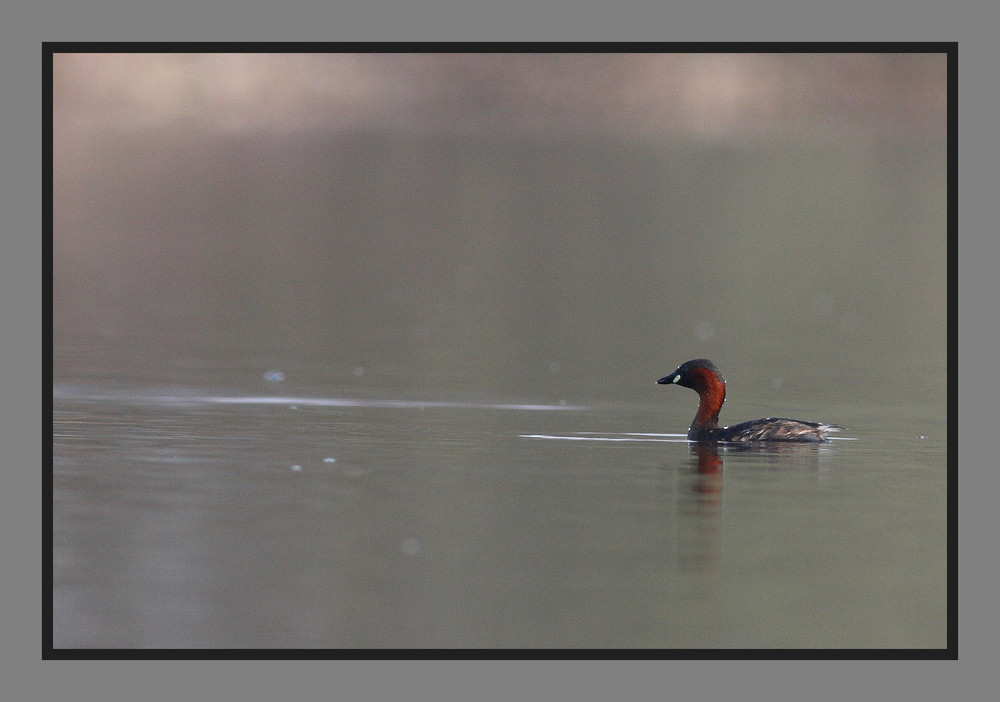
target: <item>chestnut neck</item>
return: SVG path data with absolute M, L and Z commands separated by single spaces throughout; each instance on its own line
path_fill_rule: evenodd
M 700 400 L 697 412 L 691 425 L 691 430 L 698 431 L 717 428 L 719 414 L 725 400 L 726 392 L 725 381 L 716 373 L 709 369 L 699 367 L 689 371 L 691 386 L 699 395 Z

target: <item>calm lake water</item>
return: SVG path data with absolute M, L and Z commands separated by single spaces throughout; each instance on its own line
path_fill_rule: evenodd
M 947 463 L 944 146 L 936 143 L 644 148 L 609 140 L 409 139 L 362 135 L 279 141 L 194 138 L 109 142 L 84 169 L 57 171 L 54 264 L 54 642 L 57 647 L 312 647 L 941 648 L 946 647 Z M 729 381 L 723 424 L 772 415 L 833 422 L 849 429 L 828 445 L 699 453 L 683 439 L 698 399 L 687 389 L 654 385 L 656 379 L 696 356 L 714 359 Z
M 194 388 L 59 385 L 55 405 L 55 614 L 57 647 L 942 647 L 946 644 L 945 423 L 913 409 L 879 431 L 863 430 L 826 445 L 699 453 L 666 424 L 662 404 L 542 405 L 429 401 L 272 393 L 244 396 L 200 393 Z

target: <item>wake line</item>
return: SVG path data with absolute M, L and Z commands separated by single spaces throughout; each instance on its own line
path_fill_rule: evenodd
M 451 401 L 338 398 L 320 398 L 280 396 L 203 396 L 168 394 L 152 394 L 148 395 L 106 392 L 90 392 L 57 385 L 53 390 L 53 398 L 99 401 L 126 402 L 144 404 L 200 405 L 209 404 L 252 405 L 284 405 L 298 407 L 349 407 L 372 408 L 423 409 L 462 409 L 540 411 L 580 411 L 588 408 L 582 406 L 563 404 L 500 403 Z
M 526 434 L 519 434 L 520 438 L 550 440 L 601 442 L 674 442 L 687 443 L 686 435 L 678 434 L 668 434 L 630 433 L 603 435 L 597 432 L 580 432 L 570 435 Z

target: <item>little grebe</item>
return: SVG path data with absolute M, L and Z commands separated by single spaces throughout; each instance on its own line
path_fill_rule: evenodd
M 726 389 L 725 381 L 718 368 L 712 361 L 704 359 L 686 361 L 672 373 L 658 380 L 657 384 L 675 384 L 695 390 L 700 398 L 698 410 L 689 429 L 687 438 L 692 441 L 737 442 L 772 441 L 829 442 L 828 433 L 842 430 L 838 425 L 802 421 L 784 418 L 763 418 L 725 427 L 718 427 L 718 416 L 725 399 Z

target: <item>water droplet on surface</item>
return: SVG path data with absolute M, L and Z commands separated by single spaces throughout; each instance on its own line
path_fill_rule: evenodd
M 416 555 L 421 549 L 421 545 L 418 539 L 410 537 L 403 540 L 400 546 L 401 550 L 405 555 L 412 556 Z
M 695 334 L 699 339 L 704 340 L 712 338 L 715 334 L 715 327 L 713 323 L 708 321 L 700 321 L 695 326 Z

